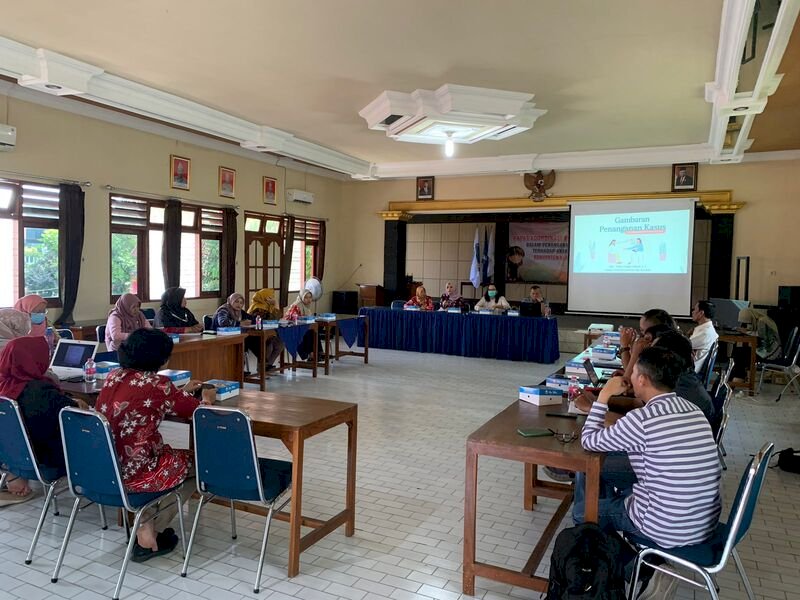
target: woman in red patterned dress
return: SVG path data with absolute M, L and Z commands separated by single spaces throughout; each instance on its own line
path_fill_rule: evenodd
M 140 329 L 131 333 L 119 348 L 118 355 L 121 368 L 109 375 L 94 407 L 107 418 L 110 424 L 125 486 L 128 492 L 142 493 L 168 490 L 180 484 L 191 474 L 192 456 L 189 450 L 177 450 L 164 443 L 158 429 L 166 414 L 172 414 L 189 419 L 200 402 L 191 393 L 202 384 L 193 380 L 182 389 L 175 387 L 166 376 L 157 375 L 157 371 L 165 366 L 172 351 L 173 343 L 167 334 L 153 329 Z M 138 530 L 132 560 L 139 562 L 172 551 L 179 540 L 172 529 L 156 534 L 157 529 L 167 525 L 177 513 L 171 501 L 155 519 L 147 520 Z M 215 397 L 215 389 L 203 390 L 203 404 L 213 404 Z M 182 491 L 184 502 L 190 497 L 195 487 L 187 485 Z

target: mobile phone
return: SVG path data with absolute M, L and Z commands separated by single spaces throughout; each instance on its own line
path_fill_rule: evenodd
M 548 412 L 545 416 L 551 417 L 555 417 L 573 419 L 577 419 L 578 415 L 569 413 L 557 412 Z
M 194 397 L 198 399 L 202 398 L 202 394 L 203 390 L 209 389 L 213 389 L 216 387 L 212 384 L 206 383 L 202 383 L 193 393 Z
M 520 428 L 516 430 L 518 434 L 524 437 L 541 437 L 552 436 L 553 432 L 547 429 L 542 429 L 534 428 L 526 429 Z

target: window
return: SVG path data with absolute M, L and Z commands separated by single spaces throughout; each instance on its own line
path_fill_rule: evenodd
M 143 301 L 159 299 L 165 288 L 162 262 L 163 230 L 166 204 L 162 201 L 112 195 L 110 199 L 111 209 L 111 291 L 112 301 L 127 292 L 138 294 Z M 218 297 L 220 290 L 221 246 L 223 226 L 223 210 L 182 204 L 181 219 L 180 286 L 187 290 L 186 298 L 209 297 Z
M 20 295 L 37 294 L 47 299 L 49 306 L 60 306 L 59 289 L 59 250 L 58 246 L 59 186 L 0 180 L 0 306 L 11 306 Z
M 320 237 L 321 221 L 296 218 L 295 223 L 294 239 L 292 253 L 292 262 L 289 283 L 289 292 L 296 292 L 303 288 L 307 280 L 316 274 L 320 251 L 319 245 Z

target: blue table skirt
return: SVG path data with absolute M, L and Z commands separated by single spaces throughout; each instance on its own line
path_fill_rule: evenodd
M 402 311 L 385 308 L 362 308 L 359 314 L 369 316 L 370 347 L 398 350 L 446 354 L 452 355 L 545 363 L 552 363 L 559 359 L 557 320 L 553 319 L 473 314 L 464 315 L 444 312 Z M 363 346 L 363 332 L 359 332 L 359 343 Z

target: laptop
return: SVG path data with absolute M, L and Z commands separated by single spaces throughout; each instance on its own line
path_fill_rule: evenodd
M 57 376 L 59 380 L 63 380 L 83 375 L 83 367 L 87 360 L 95 356 L 99 343 L 95 341 L 72 340 L 68 339 L 60 339 L 57 346 L 50 363 L 50 368 Z
M 521 302 L 519 310 L 520 316 L 531 317 L 542 317 L 542 303 L 538 302 Z
M 613 372 L 613 370 L 608 370 L 602 369 L 599 374 L 589 358 L 586 358 L 583 362 L 584 368 L 593 387 L 599 387 L 603 384 L 606 383 Z

